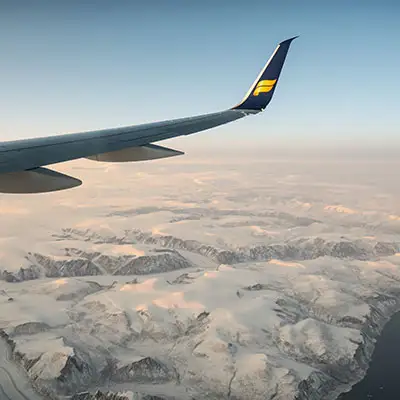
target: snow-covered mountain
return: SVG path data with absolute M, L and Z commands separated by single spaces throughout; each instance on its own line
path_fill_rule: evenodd
M 397 243 L 367 239 L 354 241 L 341 239 L 336 241 L 310 237 L 262 246 L 241 247 L 234 250 L 147 232 L 128 231 L 123 237 L 103 236 L 93 231 L 64 230 L 51 245 L 53 255 L 27 251 L 25 258 L 31 266 L 3 274 L 0 318 L 3 331 L 12 345 L 14 357 L 23 367 L 39 392 L 55 398 L 98 388 L 106 394 L 109 389 L 177 398 L 295 399 L 332 398 L 362 376 L 368 364 L 376 337 L 391 314 L 399 308 L 400 292 L 400 260 Z

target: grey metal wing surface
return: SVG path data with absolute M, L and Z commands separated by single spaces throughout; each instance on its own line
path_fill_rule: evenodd
M 0 142 L 0 192 L 7 193 L 39 193 L 67 189 L 82 184 L 80 180 L 43 167 L 49 165 L 82 158 L 106 162 L 124 162 L 145 160 L 169 157 L 183 154 L 182 152 L 156 145 L 153 143 L 179 136 L 192 134 L 235 121 L 248 115 L 260 112 L 267 106 L 271 99 L 291 42 L 295 38 L 291 38 L 279 44 L 241 103 L 234 107 L 224 111 L 197 116 L 146 124 L 109 129 L 5 142 Z
M 53 136 L 0 143 L 0 173 L 13 172 L 32 169 L 42 166 L 105 153 L 115 152 L 127 148 L 139 147 L 151 143 L 183 135 L 187 135 L 221 125 L 243 117 L 247 113 L 237 110 L 228 110 L 223 112 L 162 122 L 95 131 Z

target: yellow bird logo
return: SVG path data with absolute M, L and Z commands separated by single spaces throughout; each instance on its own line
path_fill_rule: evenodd
M 258 96 L 261 93 L 265 93 L 270 92 L 273 88 L 277 80 L 277 79 L 273 80 L 263 80 L 259 82 L 258 83 L 253 93 L 254 96 Z

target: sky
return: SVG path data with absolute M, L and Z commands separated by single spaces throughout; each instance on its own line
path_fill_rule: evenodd
M 264 113 L 193 136 L 171 140 L 182 147 L 258 146 L 276 143 L 293 146 L 326 144 L 387 146 L 391 147 L 400 143 L 399 95 L 400 83 L 400 2 L 394 1 L 263 1 L 184 1 L 180 0 L 112 1 L 0 1 L 0 140 L 10 140 L 129 125 L 202 114 L 227 109 L 240 101 L 279 42 L 295 35 L 301 35 L 292 45 L 272 101 Z

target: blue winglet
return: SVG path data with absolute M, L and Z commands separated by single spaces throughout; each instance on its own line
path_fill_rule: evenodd
M 231 109 L 242 110 L 263 111 L 271 100 L 277 84 L 287 54 L 292 41 L 299 36 L 295 36 L 280 43 L 251 87 L 241 103 Z

